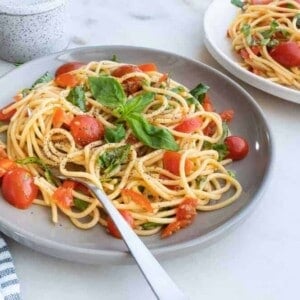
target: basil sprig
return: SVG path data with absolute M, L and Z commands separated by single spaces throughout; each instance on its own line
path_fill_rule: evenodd
M 148 146 L 155 149 L 163 149 L 177 151 L 179 147 L 171 133 L 166 129 L 155 126 L 149 123 L 145 117 L 141 115 L 143 111 L 154 99 L 155 94 L 151 92 L 144 92 L 128 100 L 124 91 L 120 83 L 115 78 L 108 76 L 100 76 L 98 77 L 89 77 L 88 80 L 92 95 L 97 101 L 103 105 L 113 109 L 113 114 L 121 121 L 125 121 L 132 130 L 136 138 Z

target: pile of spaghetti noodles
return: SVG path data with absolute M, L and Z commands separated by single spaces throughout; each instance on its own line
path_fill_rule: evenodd
M 273 82 L 297 89 L 300 89 L 300 68 L 299 63 L 300 41 L 300 3 L 298 0 L 250 1 L 242 2 L 238 0 L 231 2 L 241 8 L 239 13 L 230 26 L 227 33 L 232 41 L 232 45 L 234 50 L 239 53 L 243 60 L 242 66 L 260 76 L 267 78 Z M 272 53 L 276 47 L 280 46 L 282 48 L 278 51 L 282 52 L 281 56 L 286 56 L 286 60 L 290 60 L 294 53 L 284 52 L 284 48 L 288 48 L 288 45 L 283 47 L 280 45 L 288 43 L 294 43 L 293 47 L 297 49 L 298 63 L 294 65 L 288 66 L 281 63 L 272 57 Z
M 68 73 L 77 79 L 76 87 L 62 87 L 56 79 L 37 82 L 32 88 L 23 90 L 17 96 L 17 101 L 5 110 L 15 112 L 9 123 L 0 127 L 1 131 L 6 133 L 7 141 L 3 144 L 10 159 L 22 165 L 33 175 L 35 184 L 39 189 L 39 194 L 33 203 L 50 208 L 53 222 L 58 223 L 59 211 L 67 216 L 78 228 L 88 229 L 100 224 L 107 227 L 107 216 L 101 205 L 91 194 L 80 189 L 72 189 L 73 202 L 67 205 L 60 202 L 55 198 L 55 192 L 63 183 L 52 176 L 50 168 L 57 168 L 64 176 L 78 178 L 89 181 L 104 191 L 119 211 L 128 211 L 133 219 L 134 230 L 141 235 L 152 235 L 172 223 L 175 227 L 163 235 L 166 236 L 189 224 L 193 216 L 193 210 L 208 211 L 219 209 L 231 204 L 240 196 L 242 189 L 234 175 L 223 166 L 232 161 L 224 157 L 215 145 L 221 145 L 227 133 L 219 113 L 205 110 L 196 95 L 169 77 L 156 71 L 143 72 L 135 70 L 118 77 L 114 76 L 114 71 L 125 65 L 112 61 L 89 62 Z M 105 127 L 105 137 L 82 145 L 75 140 L 68 123 L 54 124 L 54 116 L 59 112 L 71 118 L 82 115 L 93 117 Z M 181 130 L 179 125 L 186 120 L 198 120 L 198 127 L 193 130 Z M 171 162 L 171 169 L 164 164 L 165 155 L 171 153 L 176 154 L 177 161 Z M 125 89 L 133 78 L 141 86 L 134 92 Z M 185 212 L 185 222 L 178 222 L 178 208 Z M 84 109 L 78 101 L 71 101 L 75 93 L 84 103 Z M 203 97 L 208 88 L 204 85 L 200 84 L 197 91 L 204 89 Z M 178 170 L 172 171 L 172 165 L 178 164 Z M 141 137 L 141 130 L 151 138 Z M 209 127 L 213 129 L 209 134 L 204 131 Z M 190 216 L 184 209 L 191 209 Z M 159 140 L 159 135 L 163 133 L 163 140 Z M 125 118 L 125 111 L 131 117 Z

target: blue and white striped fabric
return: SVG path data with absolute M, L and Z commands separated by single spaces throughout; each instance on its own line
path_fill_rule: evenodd
M 20 290 L 19 281 L 17 277 L 15 269 L 11 255 L 9 251 L 6 243 L 0 235 L 0 300 L 21 300 L 20 294 Z

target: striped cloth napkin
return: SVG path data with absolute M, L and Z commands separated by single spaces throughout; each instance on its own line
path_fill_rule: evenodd
M 20 294 L 20 290 L 19 281 L 17 277 L 15 269 L 11 255 L 9 251 L 6 243 L 0 235 L 0 300 L 21 300 Z

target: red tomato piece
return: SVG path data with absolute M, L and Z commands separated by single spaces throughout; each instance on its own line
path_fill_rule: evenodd
M 203 131 L 204 135 L 210 136 L 210 137 L 214 135 L 212 134 L 214 134 L 216 130 L 216 126 L 215 122 L 211 121 L 207 126 L 208 127 L 205 127 Z
M 212 103 L 210 97 L 206 94 L 204 99 L 202 105 L 205 111 L 212 112 L 214 111 L 214 108 Z
M 222 121 L 227 123 L 231 122 L 234 116 L 234 111 L 232 110 L 226 110 L 220 113 L 220 114 Z
M 245 48 L 241 49 L 239 52 L 240 56 L 244 59 L 249 59 L 250 56 L 248 52 Z M 258 55 L 260 53 L 260 49 L 262 49 L 258 46 L 253 46 L 249 48 L 251 49 L 251 51 L 256 55 Z
M 55 78 L 55 82 L 58 86 L 63 88 L 70 87 L 74 87 L 78 85 L 79 83 L 79 81 L 76 75 L 69 73 L 63 73 Z
M 122 197 L 126 198 L 127 197 L 128 197 L 134 202 L 149 212 L 153 212 L 153 207 L 152 209 L 151 202 L 146 197 L 141 194 L 130 189 L 123 189 L 121 192 Z
M 179 169 L 180 171 L 180 166 L 181 154 L 177 152 L 170 151 L 166 151 L 163 156 L 163 165 L 164 169 L 168 170 L 169 172 L 174 174 L 175 175 L 179 176 L 180 174 Z M 191 174 L 192 171 L 194 167 L 194 163 L 189 159 L 186 159 L 185 166 L 185 172 L 187 175 Z
M 141 71 L 146 72 L 158 71 L 157 70 L 157 66 L 153 63 L 148 63 L 144 64 L 138 65 L 138 67 Z
M 123 87 L 127 95 L 130 95 L 135 93 L 140 90 L 141 90 L 142 86 L 142 82 L 140 78 L 136 77 L 132 77 L 122 82 L 123 86 Z M 133 65 L 124 65 L 114 70 L 111 75 L 117 77 L 121 77 L 129 73 L 136 72 L 142 72 L 137 66 Z
M 250 0 L 251 4 L 254 5 L 261 5 L 268 4 L 274 1 L 272 0 Z
M 192 220 L 196 215 L 197 214 L 196 209 L 198 203 L 197 199 L 196 199 L 188 197 L 183 200 L 183 202 L 178 206 L 177 210 L 176 215 L 177 220 Z
M 167 73 L 165 73 L 159 78 L 158 83 L 166 82 L 168 80 L 169 76 L 169 74 Z
M 137 72 L 141 72 L 141 71 L 138 66 L 132 65 L 123 65 L 114 70 L 111 74 L 113 76 L 118 78 L 130 73 Z
M 110 217 L 109 219 L 108 217 L 107 222 L 107 229 L 110 234 L 117 238 L 121 238 L 121 235 L 119 231 Z M 134 220 L 130 212 L 126 210 L 119 210 L 120 213 L 129 225 L 129 226 L 133 228 L 134 226 Z
M 71 71 L 76 70 L 82 67 L 84 64 L 80 62 L 76 62 L 76 61 L 74 62 L 70 62 L 62 65 L 57 69 L 55 73 L 55 77 L 56 77 L 62 74 L 67 73 Z
M 13 161 L 7 158 L 1 158 L 0 161 L 0 177 L 2 177 L 6 172 L 15 168 L 19 166 Z
M 104 127 L 102 123 L 101 123 L 95 118 L 91 116 L 85 115 L 78 115 L 73 118 L 70 124 L 70 130 L 73 137 L 77 145 L 84 146 L 92 142 L 102 139 L 104 135 Z
M 76 183 L 75 181 L 69 180 L 64 180 L 63 185 L 61 185 L 65 188 L 75 189 Z
M 247 142 L 244 138 L 237 136 L 228 136 L 224 141 L 224 143 L 227 147 L 228 153 L 226 157 L 229 158 L 231 158 L 233 160 L 240 160 L 242 159 L 248 154 L 249 150 L 249 146 Z
M 191 224 L 191 220 L 178 220 L 174 222 L 167 225 L 164 229 L 161 234 L 161 238 L 165 238 L 168 237 L 174 233 L 187 226 Z
M 52 197 L 58 205 L 59 205 L 65 208 L 70 208 L 73 203 L 73 201 L 72 188 L 68 187 L 60 186 L 54 192 L 52 196 Z
M 17 167 L 11 170 L 10 170 L 3 176 L 2 185 L 2 192 L 4 199 L 12 205 L 20 209 L 25 209 L 29 207 L 38 194 L 38 187 L 34 184 L 34 180 L 32 175 L 26 169 L 19 167 Z
M 74 116 L 72 114 L 68 114 L 61 108 L 56 108 L 53 115 L 52 123 L 54 128 L 59 128 L 63 126 L 69 128 L 71 122 Z
M 288 42 L 283 42 L 271 49 L 269 54 L 274 60 L 285 67 L 289 68 L 290 67 L 300 67 L 300 44 L 296 42 L 290 41 Z
M 184 119 L 181 123 L 174 128 L 177 131 L 187 133 L 191 133 L 195 131 L 201 127 L 202 123 L 202 119 L 199 117 L 191 117 L 193 118 L 188 118 Z
M 13 103 L 11 103 L 9 104 L 0 110 L 0 121 L 9 122 L 12 116 L 15 114 L 16 110 L 17 109 L 14 109 L 6 113 L 2 112 L 5 110 L 10 107 Z

